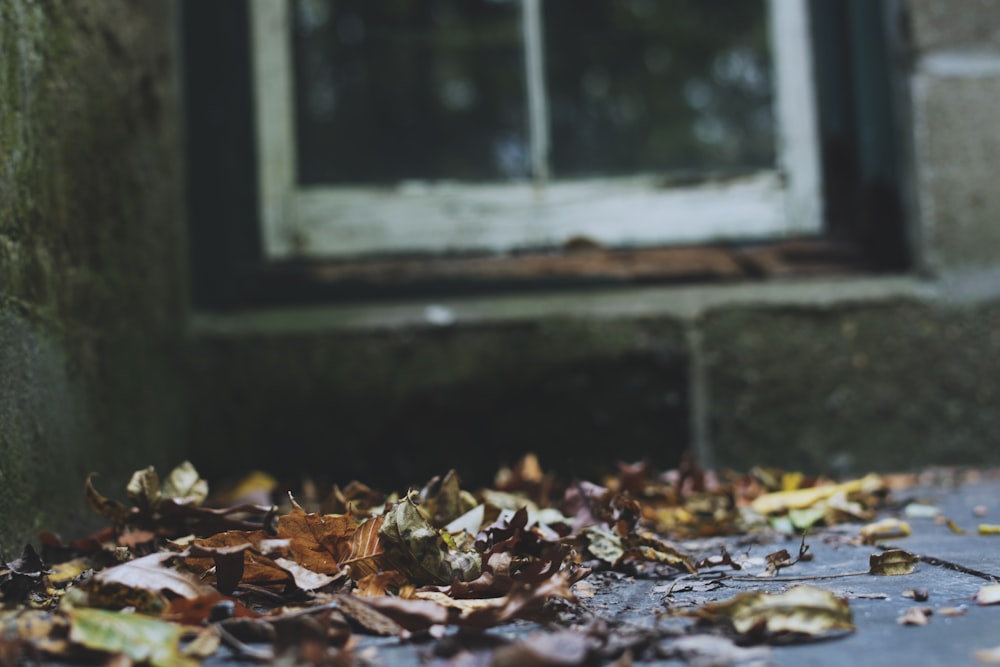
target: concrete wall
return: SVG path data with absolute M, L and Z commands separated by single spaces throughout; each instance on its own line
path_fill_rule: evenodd
M 356 479 L 397 489 L 422 482 L 454 466 L 470 484 L 487 484 L 501 462 L 511 463 L 530 450 L 566 474 L 592 475 L 610 462 L 647 457 L 662 466 L 676 464 L 678 452 L 690 444 L 684 330 L 674 321 L 515 317 L 507 321 L 471 322 L 452 328 L 412 322 L 403 329 L 393 325 L 333 330 L 324 328 L 295 332 L 244 331 L 237 334 L 202 332 L 192 350 L 192 427 L 202 470 L 217 477 L 253 466 L 268 470 L 296 484 L 303 474 L 319 480 L 343 482 Z M 284 322 L 293 329 L 302 318 L 292 311 Z
M 214 478 L 253 468 L 340 482 L 355 478 L 398 487 L 457 466 L 473 483 L 485 481 L 497 464 L 534 449 L 547 467 L 584 474 L 618 459 L 648 458 L 661 465 L 674 465 L 685 447 L 694 446 L 708 463 L 741 468 L 758 463 L 848 473 L 940 463 L 1000 463 L 991 439 L 999 422 L 1000 204 L 994 166 L 1000 137 L 995 111 L 1000 101 L 1000 2 L 900 1 L 898 80 L 909 107 L 900 125 L 907 142 L 916 271 L 897 277 L 768 281 L 721 287 L 669 287 L 446 300 L 453 322 L 441 327 L 426 317 L 427 302 L 380 303 L 233 314 L 201 313 L 186 340 L 184 251 L 172 1 L 51 3 L 9 0 L 0 7 L 0 506 L 0 548 L 12 551 L 39 526 L 64 526 L 75 517 L 82 479 L 89 470 L 102 471 L 101 488 L 117 492 L 130 470 L 152 463 L 166 466 L 187 455 Z
M 909 56 L 913 71 L 901 73 L 910 85 L 914 155 L 914 189 L 919 212 L 920 250 L 925 267 L 935 275 L 952 272 L 966 273 L 1000 266 L 1000 190 L 997 186 L 997 156 L 1000 152 L 1000 123 L 996 111 L 1000 102 L 1000 1 L 980 0 L 957 4 L 941 0 L 911 0 L 909 4 L 910 31 Z
M 100 487 L 119 494 L 130 470 L 153 463 L 177 462 L 184 431 L 181 339 L 185 311 L 184 244 L 180 171 L 173 3 L 167 0 L 152 2 L 47 2 L 8 0 L 0 4 L 0 508 L 0 552 L 12 557 L 39 527 L 81 529 L 83 477 L 90 471 L 101 472 Z
M 235 433 L 240 453 L 213 457 L 207 468 L 221 472 L 236 463 L 294 472 L 303 459 L 319 476 L 412 482 L 454 465 L 479 477 L 527 448 L 537 451 L 546 465 L 563 469 L 644 457 L 662 464 L 676 463 L 683 449 L 693 445 L 707 463 L 738 468 L 764 464 L 848 474 L 942 463 L 1000 463 L 992 438 L 1000 422 L 1000 309 L 1000 194 L 995 163 L 1000 151 L 1000 1 L 900 0 L 889 18 L 896 32 L 901 144 L 905 146 L 914 270 L 907 275 L 874 279 L 778 280 L 736 286 L 644 288 L 597 295 L 564 294 L 448 300 L 455 323 L 440 330 L 426 324 L 421 302 L 198 317 L 192 365 L 198 399 L 193 405 L 194 440 L 203 452 Z

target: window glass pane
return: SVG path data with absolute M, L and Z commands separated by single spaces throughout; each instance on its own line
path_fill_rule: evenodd
M 528 170 L 528 139 L 526 125 L 519 2 L 512 0 L 297 0 L 292 4 L 298 167 L 299 183 L 390 183 L 408 179 L 494 180 L 526 177 Z
M 775 155 L 772 109 L 772 81 L 766 31 L 766 9 L 764 0 L 543 0 L 546 70 L 552 128 L 552 172 L 556 178 L 670 171 L 773 166 Z

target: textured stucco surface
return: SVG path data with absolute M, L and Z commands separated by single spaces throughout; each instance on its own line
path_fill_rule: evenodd
M 99 471 L 109 491 L 118 491 L 129 470 L 153 463 L 168 463 L 182 456 L 181 349 L 184 303 L 183 250 L 172 2 L 102 2 L 70 3 L 11 0 L 0 4 L 0 380 L 0 492 L 6 520 L 0 524 L 0 546 L 10 555 L 39 527 L 75 529 L 85 472 Z
M 354 479 L 385 485 L 414 485 L 454 467 L 471 483 L 487 483 L 501 462 L 513 463 L 523 452 L 534 451 L 545 466 L 567 473 L 588 473 L 617 461 L 646 458 L 662 466 L 676 464 L 682 450 L 690 445 L 687 398 L 688 366 L 683 329 L 672 320 L 603 322 L 554 319 L 484 327 L 201 338 L 192 345 L 192 443 L 207 473 L 217 475 L 227 470 L 262 467 L 296 479 L 304 474 L 341 483 Z
M 913 190 L 917 215 L 910 223 L 918 230 L 920 263 L 934 275 L 1000 265 L 1000 191 L 996 186 L 995 157 L 1000 149 L 1000 137 L 995 112 L 1000 101 L 1000 3 L 995 0 L 972 0 L 958 4 L 941 0 L 911 0 L 906 3 L 909 39 L 907 60 L 900 60 L 899 78 L 909 83 L 910 116 L 903 121 L 912 124 Z
M 395 486 L 415 483 L 455 466 L 474 484 L 525 451 L 536 451 L 547 468 L 583 474 L 621 459 L 673 465 L 682 450 L 703 437 L 718 464 L 740 469 L 759 464 L 839 472 L 910 468 L 933 463 L 999 463 L 993 439 L 1000 426 L 1000 306 L 988 300 L 957 306 L 932 297 L 882 298 L 851 306 L 850 294 L 783 307 L 778 297 L 749 306 L 760 283 L 740 285 L 738 298 L 713 301 L 705 313 L 706 293 L 679 288 L 677 300 L 699 302 L 672 314 L 622 307 L 598 317 L 536 301 L 526 316 L 448 327 L 313 326 L 279 322 L 267 330 L 205 333 L 186 340 L 184 246 L 172 1 L 67 2 L 0 1 L 0 498 L 6 518 L 0 525 L 0 549 L 10 555 L 40 526 L 65 528 L 82 514 L 79 491 L 86 472 L 101 471 L 100 488 L 117 495 L 129 471 L 153 463 L 166 467 L 187 456 L 215 479 L 251 468 L 266 468 L 297 483 L 303 475 L 340 482 L 355 478 Z M 970 1 L 959 11 L 943 0 L 907 1 L 912 51 L 898 63 L 911 97 L 912 166 L 919 259 L 931 281 L 948 272 L 1000 266 L 1000 196 L 992 163 L 1000 148 L 994 113 L 1000 101 L 1000 80 L 991 61 L 1000 51 L 1000 1 Z M 978 275 L 977 299 L 1000 293 L 989 272 Z
M 1000 131 L 997 127 L 996 110 L 1000 102 L 1000 52 L 992 72 L 966 76 L 955 73 L 924 72 L 915 76 L 912 96 L 916 157 L 920 166 L 918 199 L 923 216 L 922 234 L 926 264 L 938 271 L 1000 265 L 1000 188 L 996 187 L 996 157 L 1000 152 Z
M 862 473 L 871 470 L 907 470 L 930 464 L 975 464 L 1000 462 L 996 441 L 1000 418 L 1000 305 L 959 306 L 904 301 L 862 306 L 845 306 L 828 309 L 734 309 L 709 315 L 704 322 L 704 346 L 710 395 L 709 408 L 711 444 L 719 462 L 740 469 L 759 464 L 822 472 Z
M 907 4 L 911 18 L 911 33 L 914 46 L 918 49 L 962 49 L 988 47 L 1000 47 L 1000 3 L 996 0 L 965 0 L 958 4 L 951 0 L 909 0 Z

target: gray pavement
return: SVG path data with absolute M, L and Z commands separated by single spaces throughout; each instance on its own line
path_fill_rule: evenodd
M 831 666 L 900 665 L 926 667 L 978 664 L 973 652 L 1000 646 L 1000 606 L 979 606 L 974 598 L 980 587 L 1000 578 L 1000 536 L 978 535 L 978 523 L 1000 523 L 1000 482 L 988 481 L 960 486 L 925 487 L 894 493 L 894 508 L 879 514 L 907 519 L 913 534 L 874 545 L 856 544 L 859 525 L 838 526 L 806 537 L 813 558 L 781 570 L 779 578 L 746 578 L 747 572 L 728 572 L 742 578 L 687 577 L 683 579 L 599 573 L 584 581 L 580 606 L 562 609 L 563 624 L 610 628 L 607 641 L 618 646 L 635 646 L 642 650 L 631 665 L 724 665 Z M 829 590 L 849 601 L 857 631 L 836 638 L 802 644 L 741 649 L 710 638 L 705 645 L 677 639 L 680 632 L 692 629 L 694 621 L 669 615 L 671 611 L 725 600 L 742 591 L 780 592 L 801 583 Z M 454 633 L 443 640 L 402 643 L 395 639 L 363 638 L 356 654 L 359 664 L 460 666 L 489 665 L 496 644 L 558 627 L 519 622 L 473 636 Z M 897 576 L 856 575 L 832 578 L 825 576 L 868 571 L 870 555 L 888 548 L 901 548 L 924 557 L 912 574 Z M 782 548 L 797 554 L 801 538 L 772 537 L 765 543 L 752 544 L 742 537 L 722 541 L 734 555 L 762 556 Z M 908 499 L 931 504 L 968 532 L 960 535 L 931 518 L 906 518 L 902 509 Z M 933 610 L 925 626 L 905 626 L 897 620 L 914 605 Z M 685 544 L 685 548 L 717 553 L 719 540 Z M 925 589 L 928 599 L 918 603 L 904 594 L 912 589 Z M 241 661 L 224 654 L 210 661 L 214 664 L 237 664 Z M 607 651 L 591 664 L 611 664 Z

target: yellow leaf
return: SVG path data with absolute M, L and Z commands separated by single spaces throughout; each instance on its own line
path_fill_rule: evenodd
M 871 554 L 870 559 L 870 568 L 869 573 L 873 575 L 895 576 L 911 574 L 919 561 L 919 557 L 904 550 L 898 549 L 891 549 L 879 554 Z
M 951 519 L 947 519 L 945 523 L 952 533 L 961 535 L 966 533 L 966 531 L 957 525 L 955 521 Z
M 801 489 L 764 494 L 756 498 L 751 505 L 752 509 L 759 514 L 766 515 L 786 511 L 793 508 L 798 509 L 806 508 L 821 500 L 826 499 L 838 493 L 848 494 L 862 492 L 873 492 L 884 488 L 884 483 L 878 475 L 870 474 L 863 478 L 850 481 L 839 484 L 832 484 Z
M 828 591 L 808 586 L 796 586 L 781 594 L 754 592 L 741 593 L 722 603 L 707 605 L 686 614 L 710 623 L 727 623 L 739 634 L 760 633 L 769 638 L 784 635 L 815 637 L 843 631 L 853 631 L 852 614 L 847 602 Z
M 70 641 L 95 650 L 111 653 L 123 653 L 136 662 L 147 662 L 155 667 L 198 667 L 199 662 L 184 655 L 179 648 L 179 642 L 187 631 L 183 626 L 166 622 L 144 615 L 83 608 L 69 610 L 71 624 Z
M 36 610 L 0 611 L 0 635 L 5 638 L 10 639 L 16 638 L 30 643 L 39 649 L 52 654 L 60 654 L 66 651 L 68 647 L 68 643 L 66 639 L 69 623 L 65 616 L 51 612 Z
M 908 523 L 894 518 L 887 518 L 861 527 L 860 533 L 863 541 L 867 544 L 873 544 L 880 540 L 903 537 L 907 537 L 912 533 Z
M 978 527 L 978 533 L 981 535 L 995 535 L 1000 534 L 1000 525 L 990 524 L 980 524 Z

